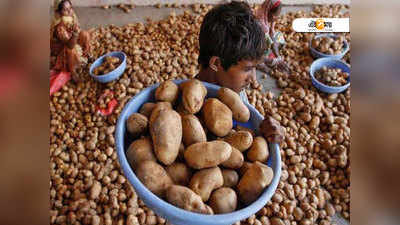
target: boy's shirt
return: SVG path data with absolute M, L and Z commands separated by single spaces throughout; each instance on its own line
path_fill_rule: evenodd
M 245 90 L 242 90 L 239 94 L 240 97 L 243 102 L 250 104 L 248 100 L 247 95 Z

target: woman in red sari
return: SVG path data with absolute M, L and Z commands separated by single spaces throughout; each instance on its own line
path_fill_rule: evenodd
M 77 78 L 77 69 L 82 65 L 87 63 L 87 58 L 90 53 L 90 34 L 86 31 L 81 30 L 75 13 L 72 8 L 72 3 L 68 0 L 56 0 L 54 4 L 55 12 L 50 31 L 50 43 L 51 55 L 56 57 L 55 65 L 53 69 L 57 71 L 63 71 L 70 72 L 75 81 Z

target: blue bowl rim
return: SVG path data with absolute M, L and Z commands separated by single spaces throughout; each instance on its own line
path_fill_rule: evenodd
M 311 51 L 313 51 L 317 52 L 320 56 L 318 56 L 319 58 L 324 57 L 343 57 L 349 50 L 349 44 L 346 39 L 343 42 L 345 47 L 342 51 L 341 53 L 337 54 L 326 54 L 319 51 L 312 47 L 312 40 L 323 37 L 333 37 L 335 38 L 339 36 L 337 35 L 327 33 L 329 34 L 320 34 L 313 36 L 315 37 L 311 39 L 309 43 L 309 48 L 310 46 Z
M 342 64 L 350 70 L 350 68 L 347 63 L 343 62 L 342 60 L 330 58 L 320 58 L 316 60 L 311 64 L 310 69 L 310 71 L 309 75 L 310 75 L 313 81 L 325 88 L 340 90 L 344 88 L 344 90 L 348 88 L 350 85 L 350 74 L 349 72 L 349 77 L 346 84 L 341 86 L 329 86 L 319 81 L 315 78 L 314 74 L 316 71 L 311 70 L 312 67 L 313 69 L 313 65 L 320 61 L 324 62 L 325 61 L 335 61 Z
M 121 167 L 128 180 L 140 197 L 141 193 L 146 196 L 149 201 L 156 202 L 159 208 L 165 208 L 169 215 L 173 215 L 177 218 L 189 217 L 191 221 L 198 220 L 202 221 L 206 224 L 212 224 L 216 221 L 230 221 L 233 219 L 239 221 L 248 217 L 260 210 L 260 209 L 266 205 L 276 191 L 281 175 L 281 160 L 279 144 L 275 143 L 270 143 L 270 149 L 274 149 L 276 160 L 275 166 L 272 164 L 272 169 L 276 172 L 270 184 L 263 192 L 256 201 L 241 209 L 230 213 L 213 215 L 202 214 L 188 211 L 177 207 L 160 198 L 147 189 L 136 176 L 129 164 L 126 157 L 125 152 L 122 146 L 124 141 L 123 128 L 123 124 L 126 121 L 122 121 L 123 117 L 127 114 L 128 109 L 135 99 L 141 95 L 145 89 L 144 89 L 128 101 L 121 113 L 118 119 L 116 126 L 115 137 L 118 159 Z M 252 105 L 245 103 L 252 110 L 263 119 L 263 117 Z M 219 86 L 205 82 L 202 82 L 208 84 L 210 87 L 219 89 Z M 155 88 L 160 84 L 154 84 L 146 89 L 153 89 Z M 175 83 L 180 83 L 186 80 L 174 80 Z
M 125 62 L 127 57 L 125 53 L 121 51 L 114 51 L 105 54 L 99 57 L 91 64 L 90 68 L 89 73 L 92 77 L 99 78 L 103 78 L 108 76 L 112 74 L 113 72 L 122 67 Z M 115 68 L 115 69 L 111 71 L 106 74 L 101 75 L 97 75 L 93 74 L 93 70 L 99 66 L 94 67 L 95 64 L 99 61 L 103 59 L 104 57 L 112 55 L 116 55 L 115 54 L 123 55 L 122 56 L 123 59 L 119 66 Z

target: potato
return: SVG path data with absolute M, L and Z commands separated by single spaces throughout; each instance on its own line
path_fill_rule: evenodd
M 233 124 L 232 115 L 232 111 L 224 104 L 216 98 L 209 98 L 205 102 L 202 110 L 204 121 L 207 127 L 211 132 L 220 137 L 224 137 L 232 130 Z
M 205 86 L 204 86 L 202 82 L 196 79 L 192 79 L 190 80 L 185 82 L 180 85 L 180 86 L 182 90 L 182 102 L 185 109 L 190 113 L 195 114 L 200 111 L 203 105 L 204 100 L 207 94 L 207 90 Z
M 230 108 L 231 112 L 232 110 L 233 117 L 236 121 L 245 123 L 249 120 L 250 116 L 250 112 L 246 105 L 243 103 L 239 95 L 235 92 L 228 88 L 222 87 L 221 87 L 218 92 L 218 99 Z
M 191 114 L 182 117 L 183 140 L 185 146 L 189 146 L 193 144 L 201 142 L 205 142 L 207 141 L 206 134 L 200 122 L 197 117 Z
M 239 170 L 239 175 L 242 177 L 245 173 L 245 172 L 254 164 L 246 161 L 245 161 L 242 166 Z
M 160 111 L 165 110 L 173 110 L 172 104 L 169 102 L 157 102 L 150 115 L 149 120 L 149 124 L 153 123 L 154 121 L 154 119 L 158 117 Z
M 247 170 L 240 180 L 237 186 L 238 194 L 241 201 L 246 205 L 247 205 L 255 201 L 264 190 L 271 182 L 273 177 L 273 170 L 269 167 L 257 161 Z
M 227 169 L 222 169 L 222 174 L 224 182 L 223 187 L 233 187 L 237 185 L 239 178 L 239 177 L 236 171 L 235 170 Z
M 219 167 L 215 167 L 211 168 L 205 169 L 199 171 L 194 174 L 190 181 L 189 187 L 197 194 L 200 195 L 201 198 L 204 202 L 208 201 L 212 191 L 220 187 L 222 187 L 223 183 L 223 180 L 222 173 Z
M 141 114 L 147 117 L 148 118 L 150 118 L 151 114 L 153 110 L 156 105 L 155 103 L 147 102 L 149 103 L 144 103 L 141 108 L 139 112 Z
M 251 147 L 247 153 L 247 158 L 248 160 L 253 162 L 258 161 L 264 163 L 266 163 L 269 155 L 268 145 L 266 141 L 263 137 L 259 136 L 255 138 Z
M 210 198 L 209 203 L 211 207 L 216 214 L 220 214 L 232 212 L 236 210 L 237 206 L 237 196 L 235 191 L 230 188 L 225 187 L 221 187 L 212 193 Z
M 194 144 L 185 149 L 184 155 L 187 165 L 195 169 L 200 169 L 212 167 L 216 166 L 227 160 L 230 157 L 232 150 L 231 146 L 227 143 L 223 141 L 213 141 L 209 142 L 203 142 Z
M 185 163 L 174 162 L 174 163 L 166 167 L 166 170 L 169 175 L 175 184 L 177 184 L 187 186 L 190 180 L 192 173 L 191 169 L 184 164 Z
M 205 204 L 207 212 L 205 213 L 208 214 L 213 215 L 214 214 L 213 210 L 209 205 Z
M 170 80 L 167 81 L 163 82 L 162 82 L 156 90 L 155 95 L 156 100 L 158 101 L 171 102 L 171 103 L 175 102 L 178 97 L 179 93 L 179 91 L 178 87 L 175 83 Z
M 190 189 L 186 187 L 178 185 L 172 185 L 167 188 L 166 193 L 166 200 L 170 203 L 182 209 L 190 211 L 204 214 L 208 214 L 210 213 L 210 209 L 204 204 L 200 196 L 195 193 Z
M 229 136 L 237 132 L 235 131 L 237 130 L 232 129 L 226 136 Z M 223 139 L 222 137 L 221 139 Z
M 225 141 L 231 145 L 231 146 L 236 148 L 237 149 L 242 152 L 246 150 L 252 145 L 253 141 L 253 137 L 250 132 L 244 131 L 238 131 L 224 138 L 224 142 Z
M 134 114 L 130 115 L 126 122 L 126 128 L 133 138 L 138 138 L 138 137 L 148 131 L 148 121 L 147 117 L 139 113 L 132 113 Z
M 248 131 L 254 138 L 255 134 L 254 130 L 253 130 L 249 128 L 238 125 L 235 127 L 236 132 L 237 131 Z
M 145 161 L 140 164 L 139 165 L 136 171 L 136 174 L 140 181 L 152 192 L 156 195 L 162 198 L 163 197 L 165 196 L 166 189 L 171 185 L 174 183 L 162 166 L 156 162 L 152 161 Z
M 168 109 L 173 110 L 172 104 L 169 102 L 157 102 L 154 107 L 150 115 L 150 119 L 152 114 L 153 115 L 156 112 L 160 112 L 158 111 Z
M 161 162 L 166 165 L 170 165 L 174 162 L 178 155 L 180 146 L 182 139 L 182 127 L 181 118 L 179 114 L 173 110 L 166 109 L 164 110 L 160 110 L 152 113 L 150 120 L 150 133 L 152 138 L 154 149 L 157 159 Z
M 242 167 L 244 161 L 244 157 L 242 153 L 238 150 L 236 148 L 232 147 L 232 152 L 229 158 L 221 164 L 223 166 L 227 168 L 233 169 L 237 169 L 241 167 Z
M 156 162 L 157 160 L 153 152 L 153 146 L 151 142 L 150 138 L 146 137 L 147 138 L 142 138 L 135 141 L 130 145 L 126 153 L 127 158 L 132 168 L 135 169 L 138 167 L 141 162 L 148 161 L 148 160 Z

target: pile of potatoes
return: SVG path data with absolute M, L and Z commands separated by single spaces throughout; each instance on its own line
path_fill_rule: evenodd
M 348 81 L 347 80 L 349 76 L 349 73 L 345 72 L 344 72 L 339 68 L 329 68 L 325 66 L 320 69 L 321 70 L 316 71 L 315 76 L 316 79 L 321 82 L 327 85 L 332 86 L 341 86 L 345 85 Z
M 106 109 L 108 105 L 114 98 L 115 97 L 113 92 L 106 92 L 106 94 L 105 94 L 99 98 L 97 102 L 98 104 L 99 109 Z
M 121 63 L 121 60 L 117 57 L 110 56 L 106 56 L 104 59 L 102 64 L 94 69 L 93 72 L 93 74 L 98 75 L 103 75 L 108 73 L 112 71 L 118 67 Z
M 345 36 L 329 37 L 323 36 L 325 37 L 315 38 L 312 41 L 312 47 L 318 51 L 322 53 L 332 55 L 336 55 L 342 53 L 344 46 Z
M 269 154 L 267 141 L 261 136 L 256 136 L 253 130 L 239 126 L 233 127 L 233 119 L 239 122 L 248 122 L 251 113 L 241 100 L 238 94 L 227 88 L 220 88 L 218 92 L 218 98 L 206 98 L 207 90 L 200 80 L 192 79 L 178 85 L 171 81 L 164 81 L 155 91 L 155 103 L 149 102 L 142 105 L 139 113 L 134 113 L 127 119 L 126 124 L 128 135 L 133 140 L 126 152 L 127 159 L 137 176 L 148 189 L 161 198 L 176 206 L 189 211 L 206 214 L 219 214 L 232 212 L 250 204 L 257 199 L 266 187 L 271 183 L 273 176 L 273 170 L 266 165 Z

